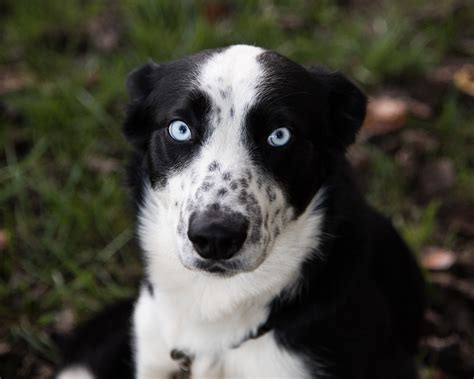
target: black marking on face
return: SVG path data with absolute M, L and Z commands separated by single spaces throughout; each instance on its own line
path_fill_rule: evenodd
M 253 177 L 251 171 L 248 169 L 246 169 L 245 172 L 248 181 L 251 181 Z
M 209 208 L 210 210 L 215 211 L 219 211 L 220 207 L 220 204 L 216 203 L 214 203 L 210 205 Z
M 212 172 L 220 169 L 220 165 L 217 161 L 213 161 L 209 166 L 208 169 L 211 173 Z
M 256 209 L 255 205 L 251 203 L 247 203 L 246 207 L 246 211 L 250 214 L 251 214 L 255 213 Z
M 228 92 L 222 89 L 219 89 L 219 93 L 222 98 L 222 99 L 226 99 L 226 98 L 229 94 Z
M 249 195 L 248 200 L 248 202 L 246 208 L 247 212 L 252 215 L 256 215 L 261 214 L 261 208 L 258 204 L 253 195 Z
M 178 222 L 177 229 L 178 234 L 183 235 L 184 233 L 184 222 L 182 217 L 181 216 Z M 189 209 L 190 211 L 191 207 L 189 204 Z
M 174 205 L 175 205 L 176 208 L 178 206 L 178 202 L 176 200 Z
M 172 349 L 174 350 L 171 350 L 170 355 L 171 359 L 177 362 L 180 367 L 181 371 L 178 373 L 176 373 L 176 378 L 177 377 L 182 378 L 187 377 L 191 370 L 191 366 L 194 358 L 192 355 L 187 354 L 181 350 L 176 349 Z M 173 374 L 172 375 L 173 378 L 175 375 Z
M 267 186 L 266 188 L 266 192 L 268 196 L 268 198 L 270 202 L 274 202 L 276 199 L 276 193 L 274 189 L 270 186 Z
M 246 190 L 244 188 L 240 193 L 238 199 L 239 203 L 242 204 L 247 204 L 247 198 L 248 194 Z
M 149 280 L 145 280 L 145 286 L 150 296 L 153 297 L 154 295 L 154 288 L 150 281 Z
M 257 180 L 257 184 L 259 191 L 262 187 L 263 183 L 263 181 L 261 177 L 258 177 Z
M 257 215 L 257 216 L 254 221 L 252 228 L 251 234 L 249 239 L 251 243 L 256 243 L 260 240 L 261 236 L 261 228 L 262 220 L 261 215 Z
M 230 110 L 230 117 L 233 118 L 235 114 L 235 112 L 234 107 L 231 107 Z
M 275 212 L 275 216 L 278 216 L 281 211 L 280 207 L 279 209 L 278 207 Z
M 224 197 L 228 192 L 228 190 L 227 189 L 222 187 L 223 188 L 220 188 L 217 192 L 217 196 L 220 197 Z
M 268 227 L 269 215 L 270 214 L 266 213 L 264 219 L 264 225 L 266 229 Z
M 276 227 L 275 230 L 275 237 L 278 237 L 280 235 L 280 231 L 279 227 Z
M 243 188 L 247 188 L 249 187 L 249 183 L 248 183 L 247 179 L 244 178 L 240 178 L 239 181 L 241 185 Z
M 233 181 L 230 183 L 230 187 L 233 191 L 237 190 L 239 185 L 238 185 L 237 181 L 233 180 L 235 181 Z
M 201 190 L 205 192 L 207 192 L 214 186 L 214 182 L 204 181 L 201 186 L 200 189 Z
M 243 178 L 241 178 L 240 177 L 239 182 L 243 189 L 244 188 L 249 188 L 249 181 L 248 183 L 247 179 Z
M 228 181 L 231 180 L 232 176 L 230 172 L 227 171 L 223 173 L 222 177 L 224 181 Z

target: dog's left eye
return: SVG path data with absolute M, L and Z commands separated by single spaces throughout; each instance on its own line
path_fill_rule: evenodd
M 270 134 L 267 140 L 268 144 L 275 147 L 280 147 L 285 145 L 289 142 L 291 137 L 291 133 L 289 129 L 284 127 L 275 130 Z
M 168 129 L 170 135 L 174 140 L 181 141 L 186 141 L 191 139 L 191 131 L 187 124 L 180 120 L 175 120 L 170 123 Z

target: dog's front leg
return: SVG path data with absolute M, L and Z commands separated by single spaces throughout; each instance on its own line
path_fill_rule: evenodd
M 171 357 L 169 348 L 166 343 L 162 333 L 162 327 L 158 313 L 157 306 L 147 290 L 142 290 L 135 307 L 133 322 L 134 357 L 136 370 L 135 375 L 135 379 L 167 379 L 172 377 L 174 373 L 179 372 L 180 368 L 178 363 Z

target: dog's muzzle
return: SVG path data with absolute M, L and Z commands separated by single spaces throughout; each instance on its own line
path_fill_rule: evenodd
M 224 211 L 220 209 L 216 210 L 209 209 L 201 212 L 194 212 L 190 215 L 188 229 L 188 237 L 197 253 L 206 260 L 214 262 L 219 261 L 225 261 L 234 257 L 241 248 L 247 237 L 249 225 L 249 221 L 241 213 Z

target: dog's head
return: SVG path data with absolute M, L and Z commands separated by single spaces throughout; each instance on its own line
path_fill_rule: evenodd
M 124 132 L 140 156 L 140 169 L 143 175 L 139 216 L 139 231 L 143 244 L 154 234 L 160 237 L 159 248 L 177 256 L 184 267 L 193 270 L 201 270 L 226 276 L 255 270 L 272 252 L 274 246 L 292 223 L 305 213 L 323 184 L 332 164 L 343 156 L 346 148 L 353 141 L 365 114 L 366 99 L 359 89 L 339 73 L 330 73 L 317 69 L 307 69 L 274 52 L 250 46 L 237 45 L 222 49 L 206 51 L 180 60 L 162 64 L 149 63 L 131 73 L 126 81 L 131 101 Z

